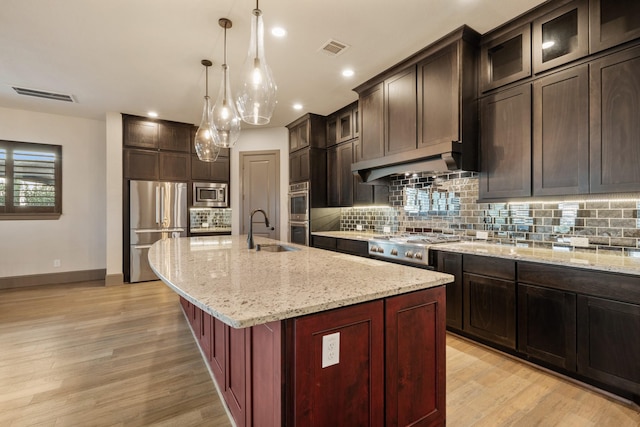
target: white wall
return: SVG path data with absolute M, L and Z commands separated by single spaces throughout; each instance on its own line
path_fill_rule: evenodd
M 0 108 L 0 139 L 62 145 L 63 188 L 62 215 L 58 220 L 0 220 L 0 277 L 8 277 L 48 273 L 89 270 L 105 268 L 106 251 L 105 144 L 105 122 L 80 118 Z M 61 262 L 60 268 L 53 268 L 53 262 L 57 259 Z
M 280 150 L 280 223 L 279 227 L 280 233 L 280 240 L 288 241 L 288 200 L 289 168 L 288 131 L 286 127 L 242 130 L 239 140 L 231 150 L 230 167 L 231 206 L 233 214 L 232 219 L 232 234 L 240 234 L 240 202 L 241 198 L 240 189 L 241 172 L 239 162 L 239 153 L 244 152 L 270 150 Z

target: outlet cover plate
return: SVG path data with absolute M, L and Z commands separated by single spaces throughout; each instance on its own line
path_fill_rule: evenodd
M 332 334 L 326 335 L 322 337 L 322 369 L 339 363 L 340 343 L 340 334 L 341 333 L 337 332 Z
M 477 231 L 476 236 L 477 239 L 483 240 L 487 240 L 488 238 L 488 232 L 486 231 Z
M 588 247 L 589 245 L 589 239 L 586 237 L 572 237 L 570 238 L 571 246 L 578 247 Z

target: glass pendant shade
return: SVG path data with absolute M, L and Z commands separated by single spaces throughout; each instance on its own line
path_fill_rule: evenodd
M 195 149 L 199 159 L 206 162 L 214 162 L 217 160 L 220 150 L 219 144 L 217 143 L 217 134 L 214 129 L 211 117 L 211 108 L 209 96 L 205 96 L 204 99 L 203 113 L 201 122 L 196 132 L 195 139 Z
M 238 110 L 243 121 L 255 125 L 264 125 L 269 123 L 276 104 L 276 97 L 277 87 L 264 55 L 264 26 L 261 12 L 257 7 L 253 12 L 250 43 L 248 54 L 242 70 L 242 85 L 237 100 Z
M 233 147 L 239 138 L 241 127 L 241 120 L 233 100 L 231 93 L 229 74 L 229 67 L 223 63 L 223 75 L 219 95 L 212 111 L 212 122 L 217 134 L 216 143 L 220 147 L 225 148 L 229 148 Z

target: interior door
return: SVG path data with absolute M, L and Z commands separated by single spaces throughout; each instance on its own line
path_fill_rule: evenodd
M 241 208 L 241 234 L 248 234 L 250 213 L 256 209 L 263 209 L 267 214 L 271 225 L 275 230 L 267 229 L 264 223 L 264 219 L 261 213 L 254 214 L 253 232 L 254 236 L 261 236 L 280 240 L 281 235 L 279 227 L 280 223 L 280 214 L 279 209 L 280 203 L 279 184 L 279 150 L 271 151 L 241 152 L 240 157 L 242 168 L 241 195 L 242 199 Z

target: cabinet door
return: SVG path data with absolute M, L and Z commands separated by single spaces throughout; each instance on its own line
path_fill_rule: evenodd
M 518 289 L 518 350 L 535 359 L 541 360 L 564 369 L 575 372 L 576 364 L 576 294 L 541 287 L 519 284 Z
M 300 145 L 299 136 L 299 132 L 297 127 L 295 127 L 289 130 L 289 151 L 292 152 L 296 151 L 299 147 Z
M 213 318 L 211 346 L 210 368 L 217 383 L 222 392 L 224 392 L 226 382 L 225 378 L 226 360 L 226 352 L 225 348 L 226 344 L 226 333 L 228 326 L 221 321 L 215 318 Z
M 621 192 L 640 191 L 640 143 L 640 123 L 638 119 L 640 115 L 640 46 L 598 59 L 590 64 L 590 171 L 590 188 L 592 193 Z
M 624 303 L 615 301 L 579 295 L 578 300 L 578 322 L 580 326 L 578 330 L 578 372 L 596 380 L 633 393 L 637 402 L 640 401 L 640 333 L 640 305 Z
M 339 206 L 349 207 L 353 205 L 353 175 L 351 171 L 351 165 L 353 162 L 353 147 L 351 142 L 338 145 L 338 156 L 339 172 L 340 176 L 339 181 Z
M 336 115 L 333 115 L 326 118 L 326 148 L 330 147 L 334 145 L 338 142 L 338 119 Z
M 588 0 L 575 0 L 533 21 L 533 63 L 534 73 L 538 73 L 583 57 L 589 53 L 588 44 L 589 21 Z
M 124 166 L 123 166 L 125 178 L 140 180 L 158 180 L 159 176 L 159 153 L 156 151 L 136 149 L 125 149 L 124 152 Z
M 636 0 L 618 0 L 614 1 L 606 0 L 590 0 L 590 51 L 594 53 L 615 46 L 624 42 L 640 37 L 640 3 Z
M 410 150 L 417 148 L 417 136 L 416 132 L 417 106 L 416 73 L 416 67 L 414 66 L 385 80 L 385 85 L 384 110 L 386 120 L 385 135 L 385 155 L 393 154 Z
M 575 194 L 587 194 L 589 190 L 589 94 L 587 65 L 581 65 L 540 79 L 534 82 L 533 89 L 534 110 L 533 115 L 533 196 Z
M 447 273 L 455 276 L 454 282 L 446 284 L 446 319 L 447 327 L 463 330 L 463 287 L 462 258 L 461 254 L 442 252 L 438 250 L 437 257 L 437 271 Z
M 130 146 L 144 148 L 158 148 L 158 122 L 147 120 L 140 118 L 135 118 L 124 116 L 123 119 L 123 142 L 125 146 Z
M 166 150 L 186 152 L 190 152 L 191 140 L 191 125 L 160 123 L 158 131 L 159 147 L 162 150 Z
M 497 38 L 490 40 L 481 46 L 481 69 L 480 73 L 481 87 L 481 91 L 487 91 L 530 76 L 531 74 L 531 33 L 530 24 L 527 24 Z
M 250 329 L 238 329 L 227 326 L 226 345 L 226 354 L 225 385 L 223 395 L 228 408 L 235 422 L 238 427 L 247 425 L 247 395 L 251 393 L 250 384 L 250 365 L 248 362 L 248 355 L 251 351 L 250 334 Z
M 531 87 L 528 83 L 482 99 L 480 112 L 481 118 L 480 124 L 481 128 L 480 138 L 481 150 L 479 188 L 480 199 L 484 199 L 531 196 Z
M 445 291 L 443 287 L 434 288 L 389 298 L 385 302 L 386 339 L 385 344 L 386 392 L 386 426 L 437 426 L 445 424 L 445 384 L 446 380 L 445 365 L 446 348 L 445 335 Z
M 514 282 L 495 278 L 464 273 L 463 278 L 464 302 L 464 331 L 510 349 L 516 349 L 516 288 Z
M 210 174 L 209 180 L 213 181 L 222 182 L 230 182 L 230 161 L 228 157 L 218 157 L 217 161 L 210 164 L 211 169 Z
M 200 328 L 199 344 L 204 354 L 207 361 L 211 361 L 212 351 L 213 325 L 213 317 L 208 313 L 202 311 L 200 318 L 201 323 Z
M 310 143 L 310 129 L 309 120 L 305 120 L 297 126 L 298 138 L 298 149 L 303 148 L 309 147 Z
M 384 156 L 384 134 L 385 130 L 384 117 L 384 84 L 380 83 L 359 96 L 359 108 L 361 124 L 360 128 L 361 138 L 361 160 L 367 160 L 379 158 Z
M 294 388 L 292 424 L 298 426 L 384 426 L 384 305 L 382 300 L 371 302 L 301 317 L 294 320 L 293 384 Z M 323 354 L 328 357 L 328 346 L 336 350 L 335 357 L 330 357 L 323 365 Z
M 338 147 L 334 146 L 327 150 L 327 202 L 329 207 L 335 207 L 340 206 L 340 164 L 338 154 Z
M 180 181 L 188 181 L 190 178 L 191 169 L 190 165 L 191 155 L 186 153 L 159 152 L 159 174 L 161 180 Z
M 343 142 L 351 139 L 354 137 L 352 117 L 352 111 L 350 110 L 342 113 L 338 118 L 337 126 L 338 136 L 338 142 Z
M 460 87 L 458 57 L 456 44 L 446 48 L 418 64 L 418 147 L 434 145 L 460 140 Z
M 353 175 L 353 205 L 355 206 L 370 205 L 374 203 L 373 193 L 375 186 L 364 184 L 360 176 L 358 175 Z M 352 142 L 353 146 L 353 160 L 355 164 L 360 160 L 360 140 L 358 138 Z

